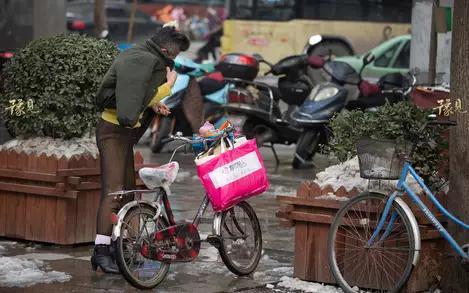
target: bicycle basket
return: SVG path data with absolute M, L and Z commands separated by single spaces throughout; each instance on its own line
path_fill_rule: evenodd
M 412 144 L 408 142 L 398 142 L 394 140 L 377 140 L 369 138 L 363 138 L 358 141 L 357 148 L 357 153 L 359 161 L 360 177 L 367 179 L 379 179 L 394 180 L 399 179 L 403 166 L 412 149 Z

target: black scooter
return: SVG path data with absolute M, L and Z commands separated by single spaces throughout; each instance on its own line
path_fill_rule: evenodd
M 296 143 L 303 131 L 302 126 L 289 119 L 292 112 L 306 100 L 314 85 L 307 73 L 307 68 L 316 64 L 312 63 L 308 55 L 298 55 L 287 57 L 274 64 L 268 62 L 259 55 L 254 55 L 258 62 L 268 65 L 270 69 L 265 75 L 271 74 L 277 76 L 281 76 L 278 81 L 278 87 L 272 86 L 262 82 L 244 80 L 233 78 L 226 78 L 227 81 L 233 85 L 228 92 L 228 104 L 224 105 L 224 109 L 235 128 L 249 138 L 256 138 L 258 145 L 271 147 L 278 164 L 279 161 L 273 144 L 288 144 Z M 281 99 L 288 107 L 285 111 L 281 111 L 279 104 Z
M 321 59 L 317 56 L 311 58 L 317 58 L 315 68 L 321 68 L 325 74 L 329 76 L 328 81 L 317 85 L 312 91 L 310 95 L 301 106 L 292 113 L 291 120 L 304 129 L 298 141 L 293 162 L 293 168 L 300 168 L 313 167 L 312 158 L 317 151 L 320 144 L 327 144 L 331 133 L 327 125 L 332 117 L 344 108 L 348 110 L 367 110 L 371 111 L 387 102 L 394 103 L 402 100 L 407 97 L 416 81 L 415 77 L 411 73 L 407 78 L 399 73 L 394 73 L 388 74 L 382 77 L 377 84 L 372 84 L 362 79 L 362 73 L 364 68 L 374 60 L 373 54 L 366 54 L 363 59 L 363 66 L 358 73 L 348 63 L 337 61 L 322 61 L 323 65 L 321 67 Z M 359 95 L 358 99 L 347 101 L 349 90 L 345 87 L 346 85 L 358 87 Z M 395 88 L 405 88 L 407 91 L 396 91 Z

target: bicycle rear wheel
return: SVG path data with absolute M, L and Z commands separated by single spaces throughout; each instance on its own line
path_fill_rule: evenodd
M 233 273 L 241 276 L 250 274 L 256 269 L 260 259 L 262 251 L 262 236 L 259 222 L 254 210 L 247 202 L 241 202 L 236 205 L 222 214 L 221 229 L 221 244 L 219 248 L 220 255 L 227 268 Z
M 339 210 L 329 231 L 328 248 L 329 265 L 336 280 L 342 289 L 346 292 L 397 292 L 405 285 L 412 271 L 415 251 L 415 239 L 410 220 L 400 205 L 393 201 L 392 205 L 384 226 L 372 244 L 368 246 L 368 241 L 373 234 L 384 210 L 388 197 L 379 193 L 367 192 L 359 195 L 351 200 Z
M 166 220 L 161 218 L 154 220 L 155 214 L 155 209 L 147 205 L 141 205 L 130 210 L 125 216 L 121 228 L 121 236 L 117 240 L 116 260 L 119 268 L 124 277 L 128 281 L 134 286 L 141 289 L 149 289 L 154 287 L 163 281 L 169 269 L 169 264 L 146 258 L 140 253 L 143 243 L 151 244 L 153 241 L 152 236 L 154 232 L 168 227 Z

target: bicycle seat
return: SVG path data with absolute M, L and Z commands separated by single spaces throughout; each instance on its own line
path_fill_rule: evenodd
M 173 162 L 154 168 L 147 167 L 141 168 L 138 172 L 139 176 L 148 189 L 155 189 L 167 185 L 171 185 L 175 180 L 177 176 L 179 170 L 179 166 L 178 162 Z

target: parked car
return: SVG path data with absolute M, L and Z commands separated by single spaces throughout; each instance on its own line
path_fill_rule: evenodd
M 363 65 L 363 56 L 369 53 L 375 56 L 375 60 L 370 64 L 366 66 L 362 74 L 363 78 L 369 81 L 374 82 L 378 81 L 383 75 L 390 73 L 400 73 L 404 74 L 409 71 L 410 63 L 410 55 L 411 35 L 402 35 L 386 41 L 364 54 L 360 56 L 347 56 L 334 58 L 337 61 L 347 62 L 350 65 L 358 72 Z
M 90 35 L 95 35 L 94 16 L 94 0 L 79 0 L 75 1 L 67 2 L 66 14 L 67 22 L 68 31 L 82 33 Z M 127 38 L 129 19 L 131 12 L 131 4 L 120 1 L 106 1 L 106 10 L 109 34 L 108 39 L 117 42 L 125 42 Z M 137 10 L 135 17 L 133 36 L 134 36 L 133 41 L 138 42 L 149 37 L 156 29 L 162 26 L 162 23 L 157 21 L 152 17 Z

